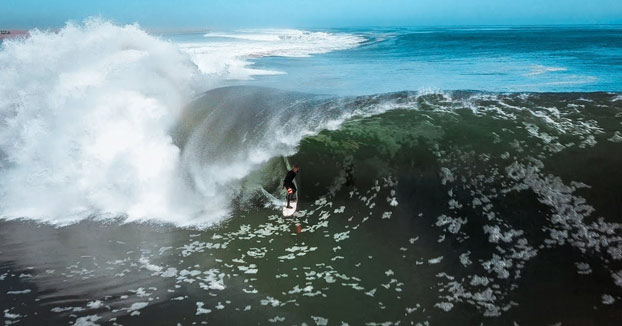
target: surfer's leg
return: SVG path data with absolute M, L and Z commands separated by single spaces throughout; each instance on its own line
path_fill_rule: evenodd
M 293 195 L 296 190 L 295 186 L 292 184 L 286 184 L 285 186 L 287 189 L 287 208 L 291 208 L 290 203 L 291 199 L 293 199 Z

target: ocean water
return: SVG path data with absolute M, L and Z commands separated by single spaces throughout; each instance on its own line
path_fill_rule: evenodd
M 56 32 L 31 31 L 28 38 L 3 41 L 0 55 L 0 313 L 6 325 L 250 325 L 616 325 L 622 322 L 622 169 L 622 29 L 616 26 L 358 29 L 320 30 L 271 29 L 154 34 L 135 26 L 120 26 L 92 19 L 80 25 L 68 25 Z M 295 218 L 281 218 L 281 180 L 291 163 L 299 163 L 299 212 Z
M 344 29 L 330 32 L 361 37 L 359 45 L 346 51 L 334 51 L 324 55 L 307 58 L 267 56 L 255 61 L 254 68 L 287 73 L 276 76 L 257 76 L 252 84 L 296 91 L 304 90 L 313 93 L 347 95 L 366 95 L 407 90 L 474 90 L 498 92 L 570 92 L 619 91 L 622 72 L 620 50 L 622 46 L 622 29 L 618 26 L 573 26 L 569 27 L 477 27 Z M 247 33 L 233 33 L 239 39 Z M 342 44 L 348 44 L 343 40 L 337 40 Z

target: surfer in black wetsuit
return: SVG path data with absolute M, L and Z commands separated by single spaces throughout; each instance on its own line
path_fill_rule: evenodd
M 288 194 L 287 197 L 287 208 L 292 208 L 290 205 L 290 200 L 293 199 L 294 195 L 295 194 L 297 190 L 295 185 L 294 185 L 293 181 L 297 174 L 299 170 L 298 164 L 294 164 L 292 168 L 292 170 L 288 171 L 288 172 L 285 178 L 284 177 L 282 188 L 287 189 Z

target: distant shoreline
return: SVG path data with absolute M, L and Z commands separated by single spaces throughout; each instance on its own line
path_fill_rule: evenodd
M 3 31 L 0 34 L 0 40 L 17 37 L 29 35 L 27 30 L 8 30 L 0 29 L 0 31 Z

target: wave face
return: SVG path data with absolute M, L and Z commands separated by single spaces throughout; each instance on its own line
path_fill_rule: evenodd
M 175 142 L 182 150 L 182 165 L 194 187 L 214 205 L 226 207 L 233 198 L 240 199 L 257 195 L 256 191 L 263 187 L 269 188 L 279 184 L 278 178 L 282 178 L 283 166 L 273 166 L 274 157 L 281 163 L 280 157 L 294 155 L 301 140 L 325 130 L 335 130 L 343 123 L 355 117 L 362 117 L 380 113 L 394 108 L 397 102 L 404 100 L 398 97 L 385 100 L 373 99 L 343 98 L 337 98 L 282 91 L 269 88 L 236 86 L 216 89 L 207 92 L 188 106 L 183 114 L 179 124 L 173 131 Z
M 330 222 L 339 242 L 342 231 L 357 239 L 347 257 L 351 262 L 364 261 L 368 254 L 385 258 L 380 268 L 405 265 L 405 288 L 411 290 L 421 284 L 433 284 L 431 293 L 421 290 L 404 302 L 419 302 L 421 297 L 430 297 L 435 311 L 452 311 L 451 318 L 459 318 L 465 305 L 487 318 L 501 318 L 498 324 L 510 324 L 512 320 L 521 320 L 526 311 L 537 311 L 564 297 L 565 290 L 554 288 L 535 301 L 532 285 L 547 282 L 576 286 L 576 275 L 594 274 L 594 278 L 581 279 L 602 296 L 602 303 L 611 302 L 609 293 L 620 293 L 622 269 L 622 192 L 618 184 L 622 177 L 622 102 L 619 95 L 603 93 L 493 94 L 473 92 L 421 93 L 400 92 L 371 97 L 360 97 L 346 105 L 366 106 L 375 103 L 392 103 L 393 110 L 346 121 L 336 130 L 326 130 L 302 140 L 298 152 L 289 159 L 302 164 L 300 184 L 310 215 L 302 219 L 311 229 Z M 567 301 L 583 309 L 586 297 L 578 296 Z M 554 315 L 565 315 L 565 309 L 550 308 Z M 543 281 L 542 271 L 553 274 Z M 333 224 L 346 225 L 341 230 Z
M 0 54 L 0 150 L 1 157 L 0 188 L 0 214 L 6 218 L 27 217 L 53 223 L 64 224 L 94 214 L 126 215 L 131 220 L 149 217 L 175 222 L 202 209 L 193 190 L 186 187 L 179 170 L 179 149 L 172 143 L 168 130 L 176 120 L 180 109 L 194 92 L 201 76 L 189 57 L 172 44 L 156 39 L 135 26 L 119 27 L 106 22 L 91 20 L 82 25 L 70 24 L 58 32 L 31 31 L 29 39 L 6 41 Z
M 359 97 L 329 98 L 262 88 L 230 87 L 208 92 L 190 108 L 176 133 L 176 141 L 183 150 L 183 162 L 199 187 L 213 195 L 226 185 L 235 189 L 229 198 L 240 198 L 253 192 L 261 196 L 266 189 L 277 197 L 281 190 L 278 186 L 284 170 L 280 159 L 270 159 L 283 155 L 302 166 L 298 181 L 301 189 L 302 217 L 297 220 L 306 226 L 306 232 L 333 232 L 336 242 L 351 236 L 359 239 L 355 247 L 365 254 L 349 253 L 353 262 L 363 260 L 372 253 L 386 255 L 393 250 L 401 254 L 416 241 L 427 258 L 411 258 L 410 265 L 438 265 L 445 271 L 426 281 L 436 285 L 429 297 L 438 299 L 428 305 L 450 312 L 455 305 L 468 306 L 486 317 L 502 317 L 518 301 L 528 306 L 530 296 L 521 287 L 528 266 L 542 266 L 560 250 L 575 250 L 571 258 L 581 273 L 587 273 L 590 266 L 614 284 L 618 284 L 622 267 L 620 206 L 622 194 L 618 189 L 622 148 L 622 103 L 618 94 L 600 93 L 502 94 L 465 91 L 436 93 L 401 92 Z M 258 208 L 257 202 L 240 200 L 234 214 L 239 217 Z M 372 240 L 360 240 L 366 232 L 356 230 L 365 223 L 387 229 L 373 231 Z M 383 245 L 382 250 L 364 247 L 367 241 Z M 261 201 L 268 206 L 273 196 L 269 196 Z M 506 314 L 505 318 L 517 318 L 517 312 Z M 296 296 L 284 296 L 283 300 L 299 300 Z M 224 238 L 235 239 L 230 233 Z
M 248 169 L 272 156 L 293 152 L 300 135 L 292 136 L 284 143 L 274 142 L 275 135 L 267 133 L 259 144 L 231 152 L 225 147 L 217 147 L 219 133 L 213 128 L 205 141 L 212 163 L 191 159 L 197 153 L 187 150 L 182 156 L 179 147 L 173 143 L 170 132 L 176 125 L 183 107 L 202 91 L 230 78 L 245 79 L 258 71 L 237 72 L 231 67 L 248 65 L 247 59 L 264 55 L 305 56 L 355 46 L 361 39 L 344 35 L 293 30 L 264 31 L 260 35 L 245 33 L 219 36 L 230 40 L 235 37 L 259 41 L 257 45 L 225 43 L 195 46 L 184 43 L 173 44 L 151 36 L 134 25 L 120 26 L 94 19 L 81 25 L 69 24 L 57 32 L 33 30 L 28 38 L 4 41 L 0 55 L 0 195 L 0 216 L 7 219 L 28 218 L 61 225 L 89 217 L 103 218 L 124 216 L 127 220 L 157 220 L 182 225 L 208 225 L 219 221 L 229 214 L 230 195 L 221 195 L 222 189 L 238 179 L 219 173 L 223 171 L 243 178 L 248 172 L 230 173 L 222 164 L 232 164 L 228 159 L 251 160 L 251 164 L 240 164 Z M 219 109 L 224 117 L 231 109 L 223 106 Z M 189 140 L 192 148 L 200 149 L 194 138 Z

